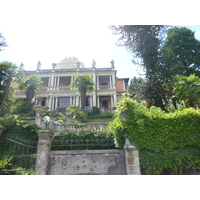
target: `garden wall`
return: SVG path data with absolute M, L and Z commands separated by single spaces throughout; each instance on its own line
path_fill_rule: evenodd
M 112 149 L 108 150 L 83 150 L 61 151 L 51 151 L 50 160 L 50 165 L 47 174 L 54 175 L 124 175 L 126 174 L 126 170 L 124 156 L 124 150 L 121 150 Z

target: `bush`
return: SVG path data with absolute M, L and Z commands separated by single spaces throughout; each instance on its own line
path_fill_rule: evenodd
M 100 114 L 100 108 L 96 107 L 98 106 L 93 106 L 92 108 L 91 115 L 94 116 Z
M 69 115 L 70 117 L 75 119 L 74 122 L 75 123 L 81 123 L 86 121 L 86 116 L 87 116 L 85 112 L 81 110 L 80 111 L 80 107 L 75 105 L 71 105 L 65 110 L 69 111 Z
M 16 107 L 14 113 L 15 114 L 26 114 L 28 113 L 30 115 L 35 116 L 35 112 L 32 110 L 32 106 L 33 107 L 35 103 L 33 103 L 29 104 L 22 99 L 17 99 L 16 102 Z
M 171 161 L 170 155 L 177 155 L 176 170 L 180 170 L 184 167 L 188 167 L 194 164 L 200 168 L 200 159 L 196 155 L 192 149 L 190 156 L 197 158 L 192 161 L 189 157 L 184 162 L 186 149 L 190 148 L 193 149 L 200 149 L 200 110 L 196 110 L 192 108 L 175 111 L 172 113 L 166 113 L 159 108 L 153 106 L 149 110 L 138 103 L 130 99 L 123 99 L 118 105 L 117 112 L 114 116 L 114 120 L 109 124 L 110 130 L 112 131 L 117 142 L 120 147 L 123 147 L 125 134 L 128 139 L 135 144 L 138 149 L 139 149 L 141 161 L 141 166 L 146 169 L 148 173 L 150 168 L 152 173 L 161 173 L 162 170 L 166 168 L 175 168 Z M 144 153 L 151 155 L 158 155 L 153 157 L 148 156 L 144 159 Z M 183 154 L 178 155 L 179 154 L 174 152 L 182 152 Z M 154 164 L 151 159 L 155 160 Z M 126 116 L 126 120 L 122 119 Z M 182 163 L 179 165 L 177 164 L 178 162 Z
M 66 118 L 62 113 L 59 113 L 57 114 L 58 118 L 57 122 L 62 123 L 64 123 Z

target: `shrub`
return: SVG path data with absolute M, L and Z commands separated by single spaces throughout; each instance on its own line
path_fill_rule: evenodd
M 100 114 L 100 108 L 96 107 L 98 106 L 93 106 L 92 108 L 91 115 L 94 116 Z
M 87 116 L 85 112 L 81 110 L 80 111 L 80 107 L 75 105 L 70 105 L 66 110 L 70 111 L 69 114 L 70 117 L 75 119 L 74 122 L 77 123 L 81 123 L 86 121 L 86 116 Z
M 64 123 L 66 118 L 62 113 L 59 113 L 57 114 L 58 118 L 57 122 L 62 123 Z
M 150 168 L 152 173 L 160 173 L 165 168 L 171 168 L 179 170 L 183 169 L 183 167 L 188 167 L 194 164 L 200 168 L 200 160 L 191 149 L 200 149 L 200 128 L 199 124 L 200 120 L 200 110 L 196 110 L 192 108 L 175 111 L 172 113 L 166 113 L 159 108 L 153 106 L 149 110 L 138 103 L 130 99 L 123 99 L 118 105 L 117 111 L 112 122 L 110 122 L 109 126 L 119 146 L 123 148 L 125 134 L 128 139 L 135 144 L 138 149 L 139 149 L 141 161 L 141 166 L 146 169 L 146 172 L 149 172 Z M 189 148 L 191 151 L 188 155 L 196 158 L 192 161 L 188 156 L 187 161 L 184 161 L 185 157 L 184 152 Z M 176 168 L 172 163 L 169 155 L 176 155 L 177 160 L 176 164 Z M 144 153 L 151 155 L 158 155 L 156 156 L 148 156 L 144 159 Z M 182 154 L 178 155 L 177 151 L 178 152 L 182 152 Z M 180 161 L 180 165 L 177 164 Z M 126 120 L 123 118 L 126 117 Z M 155 161 L 153 164 L 153 160 Z

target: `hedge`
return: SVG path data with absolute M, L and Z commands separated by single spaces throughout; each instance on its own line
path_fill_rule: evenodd
M 172 113 L 167 113 L 158 108 L 154 107 L 154 106 L 149 109 L 143 107 L 138 103 L 131 99 L 123 99 L 118 105 L 116 114 L 114 116 L 114 120 L 110 122 L 109 126 L 117 142 L 119 147 L 122 147 L 124 143 L 124 137 L 127 137 L 139 149 L 140 157 L 141 167 L 145 168 L 146 173 L 154 173 L 161 174 L 163 169 L 169 168 L 181 171 L 184 167 L 188 167 L 195 164 L 199 169 L 200 165 L 200 157 L 197 155 L 200 147 L 200 110 L 191 108 L 180 111 L 175 111 Z M 172 160 L 169 154 L 173 155 L 177 155 L 177 162 Z M 188 152 L 190 156 L 186 157 L 186 152 Z M 155 158 L 155 162 L 152 161 L 152 157 Z M 125 116 L 127 120 L 123 120 Z M 152 156 L 144 156 L 148 154 Z M 158 158 L 156 161 L 156 155 Z M 190 159 L 191 156 L 194 159 Z M 176 153 L 179 152 L 179 155 Z

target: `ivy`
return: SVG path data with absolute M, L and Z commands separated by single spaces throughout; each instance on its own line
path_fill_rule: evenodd
M 154 106 L 149 109 L 143 107 L 138 103 L 131 99 L 123 99 L 118 105 L 117 111 L 114 116 L 114 120 L 108 125 L 113 134 L 115 139 L 117 142 L 119 147 L 122 148 L 124 144 L 124 137 L 127 137 L 139 150 L 141 163 L 141 167 L 144 168 L 146 173 L 161 174 L 164 169 L 170 168 L 181 173 L 182 168 L 187 168 L 193 165 L 199 166 L 200 162 L 200 157 L 197 153 L 200 147 L 200 110 L 191 108 L 175 111 L 171 113 L 167 113 Z

